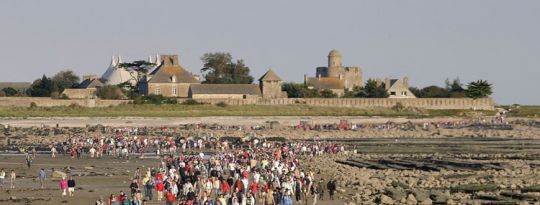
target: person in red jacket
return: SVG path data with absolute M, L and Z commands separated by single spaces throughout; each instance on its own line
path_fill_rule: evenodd
M 175 195 L 171 192 L 170 188 L 165 195 L 166 200 L 166 204 L 169 205 L 173 205 L 176 200 Z
M 155 188 L 157 193 L 157 199 L 158 201 L 162 201 L 164 188 L 164 184 L 162 180 L 158 180 Z
M 230 186 L 227 181 L 223 180 L 221 183 L 221 193 L 226 195 L 228 194 L 230 190 Z

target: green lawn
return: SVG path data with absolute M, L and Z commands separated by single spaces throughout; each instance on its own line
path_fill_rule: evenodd
M 507 109 L 510 109 L 510 112 L 507 113 L 507 116 L 514 117 L 540 117 L 540 106 L 520 106 L 518 107 L 508 106 Z
M 230 105 L 223 107 L 212 105 L 136 105 L 128 104 L 115 107 L 93 108 L 89 108 L 77 106 L 63 107 L 38 107 L 34 108 L 24 107 L 0 107 L 0 117 L 104 117 L 124 117 L 128 116 L 137 117 L 191 117 L 214 116 L 399 116 L 415 118 L 426 117 L 451 116 L 465 116 L 472 112 L 467 110 L 417 110 L 403 111 L 399 112 L 391 109 L 384 109 L 380 108 L 374 109 L 341 108 L 335 107 L 316 107 L 304 105 Z M 493 112 L 488 111 L 475 112 L 473 113 L 492 116 Z

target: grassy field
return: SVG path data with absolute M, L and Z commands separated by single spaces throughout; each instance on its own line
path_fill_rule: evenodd
M 415 118 L 428 117 L 453 116 L 461 116 L 481 115 L 491 115 L 494 113 L 490 111 L 473 112 L 466 110 L 415 110 L 397 111 L 390 109 L 367 109 L 347 108 L 325 107 L 317 107 L 302 105 L 288 105 L 278 106 L 256 105 L 245 105 L 241 106 L 229 105 L 223 107 L 212 105 L 137 105 L 127 104 L 115 107 L 93 108 L 89 108 L 77 106 L 63 107 L 0 107 L 0 117 L 128 117 L 192 117 L 215 116 L 390 116 L 399 116 Z
M 511 110 L 507 113 L 507 116 L 514 117 L 540 117 L 540 106 L 521 106 L 517 107 L 509 106 L 507 109 Z

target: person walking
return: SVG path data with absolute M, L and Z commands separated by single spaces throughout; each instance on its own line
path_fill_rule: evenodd
M 59 183 L 59 186 L 62 191 L 62 197 L 66 196 L 68 187 L 67 179 L 66 181 L 65 177 L 62 177 L 62 178 Z
M 336 181 L 334 180 L 330 180 L 327 185 L 328 193 L 329 191 L 330 200 L 334 200 L 334 195 L 336 188 Z
M 2 170 L 1 168 L 0 173 L 0 189 L 4 189 L 4 184 L 6 173 L 3 168 Z
M 54 144 L 51 149 L 51 156 L 52 158 L 56 158 L 57 149 L 54 147 Z
M 16 174 L 14 170 L 11 170 L 10 175 L 10 188 L 12 189 L 16 188 L 15 187 Z
M 169 189 L 165 195 L 166 203 L 166 205 L 173 205 L 175 203 L 176 199 L 175 195 L 174 195 L 170 189 Z
M 44 187 L 44 182 L 46 178 L 46 173 L 44 169 L 42 167 L 39 172 L 38 176 L 40 183 L 40 188 L 43 189 Z
M 150 201 L 152 201 L 153 195 L 152 191 L 154 188 L 154 180 L 149 178 L 147 179 L 143 179 L 146 181 L 145 184 L 144 188 L 145 190 L 145 198 L 146 198 Z
M 30 168 L 31 166 L 32 158 L 31 156 L 27 151 L 25 160 L 26 162 L 27 168 Z
M 68 186 L 68 192 L 70 197 L 73 197 L 74 195 L 75 188 L 76 184 L 75 181 L 71 175 L 70 178 L 67 182 Z

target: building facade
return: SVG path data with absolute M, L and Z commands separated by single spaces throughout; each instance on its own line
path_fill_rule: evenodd
M 160 55 L 159 66 L 146 76 L 142 78 L 139 87 L 140 91 L 145 95 L 161 95 L 169 97 L 176 97 L 185 98 L 189 96 L 189 89 L 192 84 L 200 84 L 199 80 L 193 75 L 187 71 L 179 65 L 178 55 Z
M 316 77 L 309 77 L 305 76 L 304 80 L 306 85 L 312 89 L 323 90 L 331 90 L 339 96 L 343 95 L 346 90 L 350 91 L 357 86 L 362 86 L 363 81 L 362 78 L 362 71 L 360 67 L 352 66 L 354 67 L 346 67 L 342 65 L 342 56 L 340 52 L 334 49 L 328 55 L 328 65 L 325 67 L 316 67 Z

